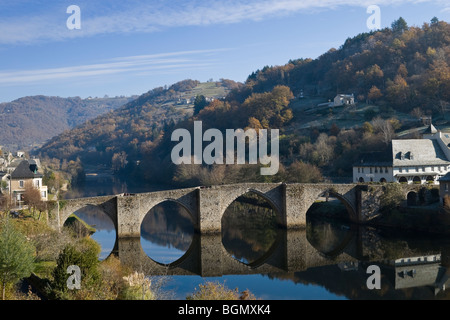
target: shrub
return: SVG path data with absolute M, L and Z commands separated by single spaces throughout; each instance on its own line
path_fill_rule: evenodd
M 233 290 L 229 289 L 223 284 L 216 282 L 207 282 L 204 284 L 199 285 L 199 289 L 196 289 L 194 293 L 186 297 L 187 300 L 255 300 L 255 297 L 247 290 L 243 291 L 240 295 L 237 288 Z

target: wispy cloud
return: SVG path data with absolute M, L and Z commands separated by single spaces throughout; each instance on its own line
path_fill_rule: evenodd
M 2 17 L 0 12 L 0 44 L 15 43 L 26 43 L 44 40 L 52 41 L 110 33 L 153 32 L 167 28 L 189 26 L 206 26 L 216 24 L 223 24 L 236 23 L 244 21 L 257 21 L 276 16 L 284 16 L 299 12 L 305 12 L 317 10 L 331 10 L 343 6 L 350 6 L 365 7 L 375 3 L 380 6 L 390 6 L 411 3 L 432 2 L 445 5 L 441 0 L 297 0 L 202 0 L 185 1 L 179 0 L 166 1 L 162 0 L 148 1 L 133 0 L 122 2 L 118 1 L 81 0 L 77 1 L 82 13 L 82 30 L 67 30 L 65 23 L 69 16 L 60 2 L 52 1 L 45 2 L 45 6 L 49 10 L 41 10 L 37 16 L 30 13 L 8 17 Z
M 198 68 L 210 66 L 215 61 L 205 56 L 221 51 L 229 49 L 216 49 L 214 50 L 199 50 L 175 52 L 157 54 L 122 57 L 110 59 L 102 63 L 54 68 L 31 70 L 12 70 L 0 72 L 0 85 L 6 86 L 11 85 L 29 83 L 40 83 L 44 81 L 48 81 L 77 78 L 83 77 L 84 78 L 115 74 L 134 73 L 140 73 L 154 71 L 162 72 L 190 68 Z

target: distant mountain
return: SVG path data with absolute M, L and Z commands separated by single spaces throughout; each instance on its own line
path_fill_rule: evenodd
M 231 88 L 239 87 L 239 84 L 233 81 L 225 80 L 218 82 L 210 82 L 202 83 L 198 81 L 189 79 L 177 83 L 165 88 L 161 87 L 151 90 L 119 108 L 99 116 L 82 124 L 77 127 L 62 133 L 48 141 L 36 152 L 44 157 L 72 160 L 80 158 L 84 164 L 95 165 L 102 164 L 119 169 L 129 162 L 141 160 L 143 154 L 148 153 L 158 142 L 162 138 L 165 128 L 172 125 L 193 115 L 196 96 L 203 96 L 205 100 L 222 99 L 230 92 Z
M 12 150 L 21 149 L 27 150 L 40 145 L 52 137 L 57 135 L 101 114 L 111 111 L 132 100 L 134 97 L 94 98 L 82 99 L 78 97 L 67 98 L 44 96 L 31 96 L 20 98 L 14 101 L 0 104 L 0 145 Z

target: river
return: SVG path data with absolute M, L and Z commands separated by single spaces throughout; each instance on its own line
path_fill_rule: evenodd
M 449 272 L 447 268 L 450 260 L 450 238 L 352 225 L 347 222 L 309 214 L 306 231 L 306 237 L 311 257 L 319 262 L 306 261 L 307 267 L 277 268 L 267 272 L 249 272 L 245 274 L 227 274 L 217 277 L 203 277 L 196 275 L 149 276 L 162 285 L 161 291 L 165 292 L 167 298 L 184 299 L 206 281 L 221 282 L 231 289 L 248 290 L 257 298 L 272 300 L 309 300 L 386 299 L 392 300 L 415 299 L 450 299 L 449 290 L 445 291 Z M 253 193 L 238 199 L 227 209 L 222 220 L 221 240 L 224 248 L 231 257 L 252 270 L 263 263 L 269 266 L 283 265 L 277 253 L 286 242 L 278 239 L 290 239 L 290 232 L 278 228 L 277 214 L 265 201 Z M 188 213 L 175 202 L 164 202 L 149 211 L 142 224 L 140 244 L 143 250 L 152 260 L 164 265 L 180 261 L 189 251 L 196 236 Z M 89 176 L 84 185 L 75 188 L 66 194 L 67 198 L 125 193 L 133 193 L 162 190 L 164 186 L 133 187 L 111 176 Z M 85 208 L 75 213 L 98 230 L 92 236 L 102 247 L 100 259 L 105 259 L 115 247 L 116 235 L 112 221 L 101 211 L 95 208 Z M 380 289 L 370 287 L 369 283 L 372 278 L 368 266 L 378 266 L 380 271 Z M 338 205 L 336 210 L 342 210 Z

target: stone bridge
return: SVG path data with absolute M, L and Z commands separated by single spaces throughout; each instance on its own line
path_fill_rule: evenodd
M 343 202 L 348 211 L 350 220 L 356 222 L 363 222 L 365 218 L 361 213 L 360 186 L 353 184 L 295 184 L 273 183 L 244 183 L 240 184 L 224 185 L 169 190 L 137 194 L 108 196 L 63 200 L 58 201 L 56 206 L 50 213 L 50 224 L 58 231 L 70 215 L 78 210 L 90 206 L 99 207 L 110 217 L 115 226 L 118 238 L 140 237 L 141 223 L 148 212 L 157 205 L 166 201 L 173 201 L 184 207 L 191 216 L 195 230 L 202 234 L 209 233 L 220 233 L 222 216 L 228 207 L 239 197 L 249 192 L 256 193 L 269 202 L 278 214 L 279 224 L 286 229 L 298 229 L 306 226 L 306 213 L 313 203 L 321 196 L 325 194 L 337 198 Z
M 368 256 L 359 244 L 361 236 L 351 230 L 346 237 L 329 252 L 325 253 L 315 249 L 309 242 L 306 235 L 306 212 L 319 197 L 324 195 L 337 198 L 343 202 L 347 209 L 351 222 L 363 223 L 376 215 L 379 209 L 379 197 L 383 190 L 383 185 L 339 184 L 309 184 L 241 183 L 243 184 L 223 185 L 170 190 L 126 195 L 127 194 L 66 200 L 58 201 L 53 209 L 49 210 L 50 225 L 59 230 L 70 215 L 78 210 L 91 206 L 98 207 L 110 217 L 116 229 L 116 242 L 114 251 L 122 262 L 138 270 L 157 275 L 186 275 L 217 276 L 228 274 L 246 274 L 285 271 L 293 272 L 306 270 L 311 267 L 344 262 L 352 262 Z M 256 193 L 268 201 L 278 214 L 279 222 L 282 228 L 277 239 L 268 252 L 256 262 L 245 264 L 237 260 L 228 253 L 222 243 L 221 230 L 222 217 L 228 207 L 239 197 L 249 192 Z M 180 259 L 168 265 L 162 264 L 153 260 L 143 251 L 140 241 L 141 224 L 146 215 L 152 208 L 166 201 L 174 201 L 186 209 L 191 216 L 196 233 L 189 249 Z M 408 193 L 413 189 L 409 186 L 403 187 L 406 199 Z

